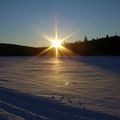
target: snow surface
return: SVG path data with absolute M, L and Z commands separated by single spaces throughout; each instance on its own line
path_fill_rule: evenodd
M 41 57 L 1 57 L 0 60 L 0 120 L 120 120 L 120 57 L 79 57 L 65 58 L 67 57 L 56 59 L 57 58 Z

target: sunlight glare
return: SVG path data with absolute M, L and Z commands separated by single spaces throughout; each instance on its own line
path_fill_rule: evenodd
M 59 48 L 61 45 L 61 41 L 59 40 L 52 40 L 54 41 L 50 41 L 52 42 L 52 46 L 56 48 Z
M 63 54 L 70 55 L 74 55 L 75 53 L 70 50 L 69 49 L 64 47 L 64 45 L 62 45 L 63 42 L 71 37 L 77 32 L 78 32 L 78 30 L 73 32 L 72 33 L 67 35 L 67 36 L 60 38 L 59 39 L 58 32 L 58 28 L 57 19 L 55 16 L 55 32 L 54 30 L 55 34 L 54 32 L 54 37 L 50 34 L 49 33 L 45 34 L 43 34 L 43 37 L 50 42 L 51 42 L 51 46 L 47 47 L 43 52 L 39 53 L 39 55 L 42 55 L 49 51 L 51 50 L 49 49 L 55 48 L 55 54 L 56 58 L 60 57 L 58 56 L 62 54 L 65 55 Z
M 65 85 L 68 86 L 69 84 L 68 80 L 67 82 L 66 80 Z

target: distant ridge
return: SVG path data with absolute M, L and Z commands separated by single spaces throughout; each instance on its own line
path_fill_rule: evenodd
M 30 56 L 35 55 L 44 50 L 46 47 L 37 48 L 33 47 L 24 46 L 12 44 L 0 43 L 0 56 Z
M 91 56 L 102 56 L 109 55 L 116 56 L 120 56 L 120 36 L 110 36 L 109 38 L 108 34 L 106 37 L 97 39 L 87 40 L 87 37 L 85 37 L 84 41 L 80 41 L 70 42 L 72 43 L 65 42 L 63 45 L 64 47 L 70 50 L 74 53 L 77 53 L 72 55 L 76 55 Z M 40 48 L 34 47 L 24 46 L 12 44 L 0 43 L 0 56 L 34 56 L 36 55 L 41 56 L 48 55 L 53 56 L 55 55 L 55 51 L 54 48 L 53 48 L 46 52 L 43 52 L 44 50 L 48 48 L 49 47 L 38 47 Z M 59 55 L 62 56 L 70 55 L 71 54 L 66 54 L 66 51 L 60 49 L 59 51 Z

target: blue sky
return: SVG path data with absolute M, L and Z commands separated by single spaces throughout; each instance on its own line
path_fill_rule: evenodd
M 89 39 L 93 38 L 106 36 L 106 34 L 113 35 L 117 34 L 120 35 L 120 4 L 120 0 L 0 0 L 0 42 L 3 43 L 10 43 L 31 46 L 47 46 L 51 44 L 42 36 L 45 34 L 49 34 L 54 37 L 55 18 L 56 20 L 57 18 L 58 30 L 58 34 L 59 38 L 62 38 L 76 31 L 77 31 L 72 37 L 67 40 L 68 41 L 73 41 L 83 39 L 85 35 L 87 35 Z

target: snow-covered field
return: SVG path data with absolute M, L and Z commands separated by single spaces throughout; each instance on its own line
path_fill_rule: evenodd
M 59 59 L 47 57 L 1 57 L 0 60 L 0 120 L 48 120 L 108 120 L 120 120 L 120 57 L 85 57 L 59 58 Z

